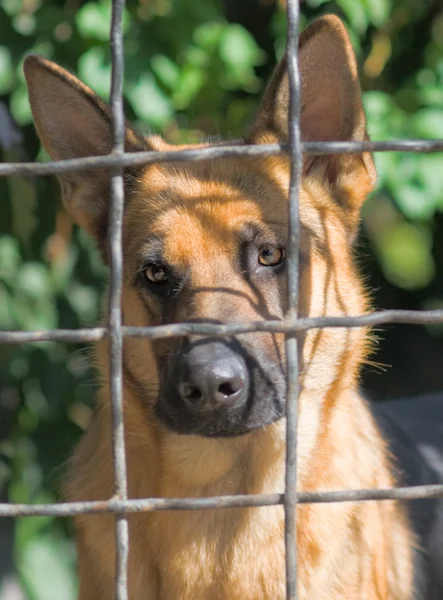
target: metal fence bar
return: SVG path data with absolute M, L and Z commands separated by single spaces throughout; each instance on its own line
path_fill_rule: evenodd
M 0 503 L 0 517 L 42 516 L 71 517 L 84 514 L 122 513 L 120 512 L 135 513 L 169 510 L 182 511 L 274 506 L 284 505 L 284 494 L 253 494 L 249 495 L 221 496 L 198 498 L 155 498 L 133 499 L 122 501 L 114 498 L 108 501 L 92 501 L 45 504 L 14 504 Z M 428 499 L 443 498 L 443 484 L 426 485 L 391 488 L 323 491 L 319 492 L 298 492 L 297 499 L 297 504 L 314 504 L 395 500 L 408 501 L 420 499 Z
M 111 38 L 111 50 L 112 64 L 110 101 L 112 114 L 113 136 L 113 155 L 121 161 L 113 171 L 111 179 L 111 200 L 109 220 L 109 240 L 110 274 L 109 304 L 110 366 L 110 380 L 112 419 L 112 444 L 115 484 L 115 497 L 125 502 L 128 496 L 127 485 L 126 458 L 124 426 L 122 370 L 122 353 L 123 339 L 122 334 L 121 301 L 123 274 L 122 247 L 122 233 L 124 202 L 124 172 L 121 159 L 125 149 L 125 124 L 123 102 L 123 78 L 124 64 L 122 23 L 125 0 L 113 0 L 112 5 Z M 127 573 L 129 550 L 129 541 L 128 518 L 126 510 L 116 514 L 115 529 L 115 600 L 128 600 L 128 590 Z
M 286 57 L 289 91 L 288 122 L 288 133 L 290 160 L 290 175 L 288 201 L 289 232 L 287 250 L 288 294 L 288 310 L 286 318 L 289 322 L 295 322 L 298 314 L 299 281 L 299 240 L 300 236 L 299 193 L 302 169 L 302 154 L 300 124 L 301 102 L 301 90 L 298 60 L 299 30 L 299 0 L 287 0 L 287 34 Z M 286 424 L 286 461 L 284 502 L 285 524 L 285 535 L 286 600 L 297 600 L 297 437 L 299 381 L 298 348 L 296 332 L 286 332 L 287 393 Z
M 158 152 L 151 151 L 128 153 L 124 153 L 120 156 L 113 154 L 101 156 L 78 158 L 42 163 L 32 163 L 28 162 L 16 163 L 0 163 L 0 176 L 20 175 L 25 176 L 39 176 L 50 175 L 87 170 L 135 166 L 154 163 L 210 160 L 227 157 L 236 157 L 240 156 L 259 157 L 274 155 L 290 151 L 288 144 L 268 144 L 250 145 L 232 144 L 198 149 Z M 332 154 L 350 154 L 368 152 L 402 152 L 425 153 L 443 152 L 443 140 L 431 140 L 403 140 L 371 141 L 301 142 L 301 148 L 304 153 L 317 155 Z
M 288 198 L 289 231 L 287 252 L 288 268 L 288 311 L 285 317 L 289 323 L 297 321 L 298 305 L 300 221 L 299 206 L 299 196 L 302 168 L 302 152 L 300 128 L 301 96 L 300 75 L 298 61 L 298 47 L 300 14 L 298 0 L 287 0 L 286 6 L 288 19 L 286 49 L 286 59 L 289 89 L 288 126 L 289 151 L 291 163 Z M 286 462 L 284 504 L 285 520 L 286 600 L 297 600 L 297 445 L 298 400 L 299 388 L 298 382 L 299 372 L 298 342 L 295 331 L 286 333 L 286 364 L 288 387 L 286 411 Z
M 366 327 L 385 324 L 398 324 L 421 325 L 443 324 L 443 309 L 426 311 L 404 310 L 389 310 L 379 311 L 358 316 L 299 318 L 294 321 L 278 320 L 242 322 L 219 325 L 208 323 L 184 323 L 168 325 L 145 327 L 134 327 L 122 326 L 121 330 L 124 337 L 162 339 L 192 335 L 209 336 L 216 336 L 236 335 L 242 333 L 267 332 L 280 333 L 294 333 L 311 329 L 330 328 L 347 328 Z M 37 343 L 51 341 L 59 341 L 75 343 L 94 342 L 101 340 L 109 334 L 108 329 L 101 327 L 96 328 L 19 331 L 0 331 L 0 343 L 7 344 Z

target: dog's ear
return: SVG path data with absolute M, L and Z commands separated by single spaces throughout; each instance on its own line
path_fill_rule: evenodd
M 29 92 L 30 103 L 37 131 L 44 147 L 52 159 L 59 160 L 108 154 L 112 149 L 112 121 L 109 107 L 91 90 L 71 74 L 54 63 L 36 55 L 29 55 L 24 61 L 24 70 Z M 65 204 L 72 217 L 89 232 L 96 237 L 101 245 L 106 237 L 110 179 L 109 170 L 91 170 L 64 174 L 60 176 Z M 128 152 L 148 149 L 148 143 L 127 126 L 125 136 L 125 150 Z
M 346 30 L 339 18 L 330 15 L 317 20 L 300 35 L 299 60 L 301 80 L 301 134 L 303 141 L 362 141 L 368 139 L 355 56 Z M 317 167 L 331 185 L 335 197 L 355 213 L 375 184 L 376 176 L 373 160 L 370 152 L 362 155 L 304 156 L 304 173 Z M 288 125 L 289 91 L 286 59 L 284 58 L 277 67 L 265 93 L 263 100 L 250 132 L 249 141 L 263 143 L 276 138 L 285 143 L 288 139 Z

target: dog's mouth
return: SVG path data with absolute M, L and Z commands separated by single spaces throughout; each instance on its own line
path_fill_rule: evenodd
M 244 435 L 256 429 L 261 428 L 278 420 L 284 415 L 284 403 L 278 399 L 270 397 L 266 398 L 260 411 L 247 411 L 243 412 L 233 411 L 220 411 L 216 413 L 207 414 L 203 412 L 199 414 L 195 414 L 183 408 L 173 407 L 172 403 L 160 397 L 154 408 L 155 415 L 169 429 L 177 433 L 192 435 L 200 435 L 204 437 L 232 437 Z
M 170 403 L 159 399 L 155 407 L 155 413 L 158 419 L 169 429 L 177 433 L 192 435 L 200 435 L 206 437 L 231 437 L 243 435 L 252 430 L 246 426 L 242 419 L 235 416 L 236 415 L 208 414 L 202 413 L 201 415 L 193 414 L 184 410 L 172 410 Z

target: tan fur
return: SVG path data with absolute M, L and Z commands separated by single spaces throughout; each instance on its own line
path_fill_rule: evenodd
M 185 301 L 179 302 L 170 320 L 219 319 L 222 310 L 224 322 L 283 318 L 286 302 L 286 280 L 250 284 L 231 267 L 238 231 L 245 221 L 261 224 L 271 239 L 282 240 L 287 234 L 287 199 L 290 161 L 284 156 L 259 159 L 238 158 L 204 162 L 151 165 L 132 177 L 123 228 L 125 277 L 122 304 L 125 325 L 150 325 L 159 322 L 157 302 L 135 290 L 134 280 L 148 235 L 154 234 L 163 241 L 165 260 L 190 272 L 190 292 Z M 284 600 L 283 507 L 190 512 L 155 512 L 130 516 L 129 600 Z M 159 384 L 156 360 L 170 351 L 170 341 L 124 340 L 124 401 L 129 497 L 199 497 L 226 494 L 281 493 L 284 489 L 285 424 L 284 419 L 240 437 L 215 439 L 173 433 L 157 421 L 151 411 Z M 358 369 L 368 350 L 368 332 L 361 329 L 312 330 L 299 339 L 302 351 L 298 445 L 298 490 L 309 491 L 387 487 L 394 485 L 384 443 L 365 402 L 357 390 Z M 408 600 L 412 598 L 411 536 L 403 511 L 395 502 L 306 505 L 298 507 L 299 594 L 300 600 Z M 300 314 L 306 316 L 363 314 L 369 307 L 354 265 L 352 243 L 360 208 L 375 179 L 372 158 L 365 156 L 306 159 L 300 196 L 301 246 Z M 354 57 L 344 28 L 336 17 L 327 17 L 316 22 L 301 38 L 300 57 L 303 85 L 302 129 L 305 139 L 365 139 L 366 132 Z M 114 491 L 107 344 L 103 342 L 96 351 L 102 384 L 94 420 L 76 450 L 70 468 L 67 496 L 69 500 L 109 499 Z M 69 114 L 58 113 L 56 128 L 49 127 L 55 107 L 50 98 L 70 97 L 77 109 L 91 93 L 69 75 L 40 58 L 29 58 L 25 66 L 36 123 L 43 142 L 55 158 L 68 158 L 57 136 L 57 128 L 69 128 Z M 81 600 L 108 600 L 114 595 L 114 516 L 77 516 Z M 284 63 L 280 64 L 246 140 L 253 144 L 286 139 L 287 83 Z M 91 174 L 64 179 L 65 199 L 75 217 L 97 237 L 102 202 L 91 206 Z M 76 155 L 103 154 L 103 142 L 93 147 L 94 139 L 109 140 L 107 109 L 101 105 L 93 118 L 92 136 L 85 148 L 75 139 Z M 284 363 L 284 337 L 255 332 L 252 342 L 266 348 L 277 364 Z M 143 142 L 150 149 L 173 149 L 156 137 Z M 128 128 L 127 148 L 135 151 L 141 142 Z M 250 335 L 237 336 L 246 343 Z

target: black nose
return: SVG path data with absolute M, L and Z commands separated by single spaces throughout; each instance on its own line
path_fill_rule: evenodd
M 199 411 L 211 411 L 240 405 L 245 401 L 247 382 L 247 372 L 246 365 L 242 357 L 221 343 L 202 343 L 192 347 L 181 357 L 181 370 L 182 374 L 178 386 L 178 390 L 181 398 L 189 408 Z

